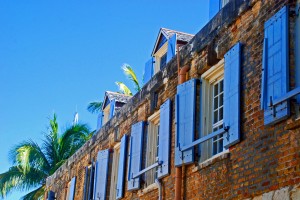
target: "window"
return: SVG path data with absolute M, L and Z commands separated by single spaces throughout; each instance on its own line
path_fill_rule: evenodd
M 159 71 L 166 66 L 167 62 L 167 56 L 168 46 L 168 42 L 165 42 L 155 53 L 154 55 L 155 59 L 154 73 L 152 74 L 156 74 Z
M 69 200 L 70 192 L 70 190 L 71 182 L 68 182 L 66 190 L 66 193 L 65 200 Z
M 202 107 L 201 109 L 203 114 L 201 123 L 201 133 L 202 133 L 201 137 L 223 128 L 223 116 L 224 108 L 223 110 L 224 98 L 224 60 L 221 60 L 218 64 L 214 66 L 202 75 Z M 215 137 L 211 140 L 206 141 L 200 145 L 201 150 L 200 157 L 200 163 L 219 153 L 223 152 L 224 149 L 223 144 L 223 134 Z
M 146 145 L 145 164 L 145 168 L 157 162 L 158 153 L 159 129 L 159 111 L 156 112 L 148 118 L 148 120 Z M 146 188 L 154 183 L 155 183 L 155 179 L 157 178 L 157 168 L 155 168 L 145 173 L 145 188 Z
M 295 39 L 296 43 L 295 46 L 296 52 L 295 50 L 296 56 L 295 55 L 296 60 L 296 77 L 299 77 L 297 78 L 296 79 L 296 86 L 299 87 L 300 85 L 300 52 L 300 0 L 297 1 L 296 13 L 297 11 L 296 24 L 296 30 Z M 298 104 L 300 104 L 300 95 L 298 95 L 297 100 Z
M 167 53 L 165 53 L 160 59 L 160 69 L 162 69 L 166 66 L 167 62 Z
M 113 159 L 112 166 L 111 179 L 110 194 L 109 198 L 110 200 L 114 200 L 116 199 L 117 189 L 118 174 L 118 170 L 120 154 L 120 143 L 118 143 L 114 148 Z
M 94 162 L 93 164 L 86 167 L 85 183 L 84 190 L 84 200 L 89 200 L 93 198 L 93 191 L 94 175 L 94 169 L 95 171 Z

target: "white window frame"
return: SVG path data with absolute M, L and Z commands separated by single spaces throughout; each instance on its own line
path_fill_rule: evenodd
M 157 50 L 154 55 L 155 59 L 154 73 L 152 74 L 156 74 L 159 70 L 160 72 L 161 64 L 161 58 L 167 53 L 168 47 L 168 42 L 167 40 L 164 44 L 164 45 L 161 46 L 160 49 Z
M 145 167 L 146 167 L 150 166 L 156 162 L 157 162 L 158 156 L 159 135 L 160 115 L 160 111 L 158 110 L 148 118 L 147 137 L 147 143 L 146 147 L 145 160 L 146 162 Z M 157 177 L 157 168 L 155 168 L 145 173 L 145 188 L 152 187 L 155 185 L 155 180 Z M 154 128 L 155 125 L 156 130 L 152 130 L 152 132 L 150 129 Z M 151 178 L 147 180 L 147 175 L 148 177 L 150 174 Z M 150 155 L 154 153 L 156 157 L 153 157 L 153 155 Z M 152 134 L 155 133 L 155 139 Z M 150 158 L 152 160 L 147 160 Z M 156 145 L 154 144 L 156 141 Z M 154 125 L 153 127 L 152 124 Z
M 202 74 L 201 78 L 202 82 L 201 89 L 201 112 L 202 110 L 201 117 L 201 133 L 200 137 L 207 135 L 212 132 L 213 128 L 213 85 L 218 82 L 222 80 L 224 80 L 224 59 L 223 59 L 218 62 L 218 63 Z M 203 162 L 211 158 L 215 155 L 213 155 L 213 139 L 210 139 L 200 145 L 201 152 L 201 156 L 199 162 Z M 222 120 L 217 123 L 219 127 L 220 126 L 223 120 Z M 223 151 L 218 153 L 217 155 L 223 152 L 224 152 L 224 148 Z M 224 108 L 223 111 L 224 113 Z
M 67 184 L 66 192 L 65 199 L 65 200 L 69 200 L 70 190 L 71 182 L 70 180 Z
M 116 192 L 117 187 L 116 187 L 118 179 L 118 170 L 120 155 L 120 144 L 122 143 L 118 142 L 114 147 L 113 160 L 112 165 L 111 176 L 110 191 L 109 200 L 115 200 L 116 198 L 117 190 Z

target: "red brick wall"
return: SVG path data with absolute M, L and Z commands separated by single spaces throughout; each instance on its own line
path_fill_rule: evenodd
M 212 160 L 204 165 L 200 165 L 196 162 L 188 166 L 183 167 L 183 173 L 184 179 L 182 188 L 184 199 L 243 199 L 250 198 L 287 186 L 295 185 L 300 183 L 300 159 L 299 155 L 300 149 L 299 145 L 300 139 L 300 122 L 295 119 L 295 110 L 293 102 L 291 110 L 292 114 L 290 118 L 275 125 L 268 127 L 264 127 L 263 113 L 260 109 L 260 95 L 262 60 L 262 51 L 264 22 L 286 4 L 290 5 L 290 55 L 291 85 L 294 86 L 293 69 L 294 71 L 293 33 L 295 16 L 293 12 L 295 1 L 273 0 L 251 0 L 239 7 L 238 13 L 234 18 L 222 19 L 218 16 L 199 32 L 193 40 L 181 50 L 181 66 L 190 64 L 189 78 L 197 78 L 214 64 L 216 64 L 235 43 L 239 41 L 243 44 L 242 57 L 242 68 L 241 119 L 241 130 L 242 138 L 241 142 L 230 148 L 229 153 Z M 143 89 L 140 93 L 136 94 L 101 130 L 91 141 L 86 144 L 63 166 L 47 181 L 48 188 L 56 192 L 58 199 L 63 199 L 67 183 L 73 176 L 77 176 L 76 192 L 75 199 L 83 199 L 84 167 L 88 165 L 91 160 L 95 160 L 99 150 L 110 148 L 115 144 L 114 137 L 114 130 L 118 125 L 121 135 L 130 133 L 131 125 L 141 120 L 146 120 L 154 111 L 149 108 L 153 92 L 158 92 L 159 96 L 158 106 L 160 105 L 169 97 L 174 104 L 174 97 L 176 93 L 177 79 L 177 68 L 176 59 L 173 59 L 163 71 L 159 72 Z M 174 199 L 175 178 L 174 155 L 175 134 L 174 115 L 174 105 L 173 110 L 171 153 L 171 174 L 162 179 L 162 199 Z M 124 199 L 157 199 L 159 190 L 155 189 L 142 195 L 137 192 L 126 192 Z

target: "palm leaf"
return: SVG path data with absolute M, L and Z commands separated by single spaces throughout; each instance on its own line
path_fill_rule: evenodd
M 92 113 L 97 113 L 101 110 L 103 102 L 102 104 L 102 102 L 98 102 L 94 101 L 96 102 L 90 102 L 87 107 L 87 110 Z
M 120 82 L 115 82 L 118 87 L 119 87 L 119 91 L 123 94 L 127 95 L 132 96 L 132 92 L 131 91 L 124 83 Z
M 22 142 L 11 149 L 9 153 L 9 157 L 13 164 L 22 167 L 23 171 L 23 173 L 27 173 L 29 172 L 31 167 L 38 168 L 45 171 L 45 170 L 49 170 L 50 166 L 50 165 L 45 155 L 42 150 L 39 146 L 38 144 L 31 140 L 29 140 L 27 141 Z
M 22 197 L 21 196 L 21 200 L 37 200 L 43 197 L 46 189 L 45 186 L 41 186 L 27 194 Z
M 127 77 L 130 80 L 134 83 L 134 87 L 137 92 L 141 90 L 141 88 L 139 84 L 139 82 L 136 75 L 134 71 L 131 67 L 130 65 L 126 64 L 125 63 L 122 67 L 122 69 L 124 73 Z

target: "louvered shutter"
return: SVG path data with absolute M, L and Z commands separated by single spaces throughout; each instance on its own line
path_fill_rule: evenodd
M 47 200 L 55 200 L 55 193 L 54 192 L 50 190 L 48 193 Z
M 171 37 L 169 38 L 168 42 L 167 57 L 167 63 L 175 56 L 176 52 L 176 47 L 177 37 L 176 33 Z
M 118 170 L 117 190 L 116 193 L 116 199 L 120 199 L 123 197 L 124 191 L 125 169 L 127 154 L 127 140 L 128 136 L 126 135 L 124 135 L 121 140 L 120 150 L 120 154 Z
M 145 84 L 152 78 L 154 71 L 154 58 L 152 58 L 146 62 L 145 65 L 143 80 L 144 84 Z
M 74 200 L 75 194 L 76 181 L 76 177 L 73 177 L 71 181 L 70 187 L 69 190 L 69 200 Z
M 196 78 L 191 80 L 177 86 L 177 92 L 175 102 L 176 107 L 175 110 L 175 125 L 176 129 L 175 138 L 175 166 L 179 166 L 183 164 L 188 164 L 194 162 L 194 149 L 193 147 L 183 152 L 180 151 L 180 147 L 182 147 L 191 143 L 194 141 L 195 124 L 196 102 L 196 86 L 197 82 Z
M 225 55 L 224 72 L 224 117 L 223 121 L 225 126 L 229 127 L 228 132 L 224 136 L 223 144 L 225 148 L 235 144 L 240 141 L 240 83 L 241 61 L 241 45 L 242 44 L 238 43 L 230 49 Z
M 209 3 L 209 19 L 212 19 L 219 11 L 221 7 L 221 3 L 220 0 L 210 0 Z
M 289 7 L 285 6 L 265 23 L 265 28 L 264 32 L 265 36 L 264 40 L 263 59 L 262 63 L 263 63 L 261 104 L 264 111 L 264 125 L 270 125 L 280 121 L 288 117 L 290 112 L 289 104 L 288 100 L 274 107 L 269 107 L 271 101 L 280 97 L 281 97 L 287 93 L 289 89 L 289 77 L 288 68 L 289 64 L 288 59 L 289 54 L 288 52 L 289 48 L 288 39 L 288 8 Z
M 108 173 L 109 161 L 109 149 L 105 150 L 103 150 L 98 152 L 96 166 L 95 186 L 94 199 L 101 200 L 105 200 L 106 198 L 106 190 Z
M 138 177 L 134 179 L 132 177 L 133 175 L 138 173 L 141 169 L 143 147 L 143 140 L 144 122 L 139 122 L 131 126 L 132 127 L 130 141 L 129 165 L 128 170 L 128 191 L 135 190 L 140 188 L 140 177 Z
M 110 104 L 110 114 L 109 118 L 111 119 L 114 115 L 115 111 L 115 106 L 116 102 L 115 99 L 113 99 Z
M 97 131 L 101 129 L 102 125 L 103 116 L 103 112 L 101 112 L 103 111 L 99 112 L 97 122 Z
M 159 161 L 163 163 L 162 164 L 161 166 L 158 170 L 158 178 L 162 178 L 170 173 L 169 159 L 170 161 L 170 144 L 171 124 L 171 101 L 169 98 L 167 101 L 163 103 L 160 107 L 160 116 L 159 137 L 159 142 L 158 153 Z

